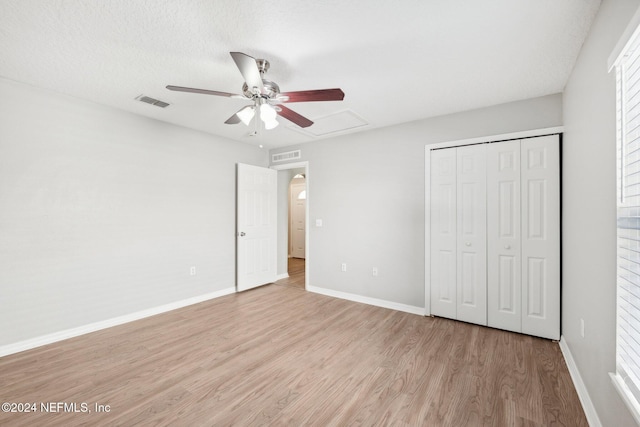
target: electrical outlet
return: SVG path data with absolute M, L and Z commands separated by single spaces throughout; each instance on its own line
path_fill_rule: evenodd
M 341 266 L 341 270 L 342 272 L 346 272 L 347 270 L 347 265 L 346 263 L 342 263 Z
M 373 267 L 372 271 L 372 275 L 374 276 L 378 276 L 378 271 L 377 267 Z
M 196 267 L 194 266 L 193 265 L 190 269 L 190 274 L 191 276 L 195 276 L 196 274 Z
M 585 326 L 584 321 L 581 317 L 580 322 L 580 333 L 582 338 L 586 337 L 585 336 Z

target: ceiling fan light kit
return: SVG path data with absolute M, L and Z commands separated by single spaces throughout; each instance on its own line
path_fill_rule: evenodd
M 265 129 L 269 130 L 274 128 L 278 126 L 278 121 L 276 120 L 277 114 L 275 108 L 262 99 L 260 107 L 260 117 L 262 121 L 263 121 L 265 125 Z
M 269 62 L 264 59 L 257 59 L 240 52 L 229 52 L 246 82 L 242 86 L 242 95 L 204 89 L 200 89 L 169 85 L 165 87 L 169 90 L 234 98 L 240 98 L 252 100 L 253 104 L 244 107 L 226 120 L 225 124 L 236 124 L 241 122 L 248 126 L 258 110 L 260 118 L 266 130 L 273 129 L 278 126 L 277 116 L 282 117 L 303 128 L 310 126 L 314 123 L 307 118 L 282 105 L 284 103 L 322 101 L 340 101 L 344 99 L 344 93 L 340 88 L 287 92 L 281 93 L 278 85 L 263 78 L 270 66 Z
M 244 124 L 248 126 L 250 123 L 252 119 L 255 114 L 255 106 L 251 105 L 245 107 L 236 113 L 236 114 Z

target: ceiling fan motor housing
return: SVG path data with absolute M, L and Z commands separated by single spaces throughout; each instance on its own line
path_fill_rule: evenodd
M 276 83 L 263 79 L 262 80 L 264 88 L 262 94 L 257 94 L 251 91 L 248 86 L 246 82 L 243 84 L 242 91 L 244 95 L 248 98 L 253 99 L 257 97 L 260 97 L 269 99 L 273 98 L 280 93 L 279 87 Z M 270 69 L 270 64 L 268 60 L 264 59 L 256 59 L 255 61 L 261 76 L 263 76 Z
M 256 94 L 251 91 L 248 86 L 246 82 L 243 84 L 242 89 L 243 94 L 248 98 L 253 99 L 257 97 L 261 97 L 271 99 L 276 97 L 280 92 L 279 86 L 276 83 L 263 79 L 262 80 L 264 87 L 264 91 L 260 94 Z

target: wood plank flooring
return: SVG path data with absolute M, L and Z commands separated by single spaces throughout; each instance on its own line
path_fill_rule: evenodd
M 276 282 L 274 283 L 278 285 L 292 287 L 300 289 L 305 289 L 305 259 L 297 258 L 288 258 L 288 273 L 289 277 Z
M 24 413 L 0 413 L 0 426 L 43 426 L 107 425 L 238 426 L 341 426 L 362 425 L 431 426 L 588 426 L 557 344 L 550 341 L 444 319 L 424 317 L 327 297 L 284 286 L 269 285 L 242 293 L 235 294 L 36 349 L 0 358 L 0 400 L 4 402 L 54 402 L 87 403 L 92 412 Z M 95 403 L 111 406 L 109 413 L 95 413 Z

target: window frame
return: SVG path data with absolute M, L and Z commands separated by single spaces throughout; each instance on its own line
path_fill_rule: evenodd
M 620 343 L 622 335 L 627 333 L 621 328 L 621 323 L 629 321 L 622 318 L 622 294 L 626 295 L 629 291 L 622 289 L 621 264 L 621 246 L 620 242 L 621 234 L 620 230 L 638 228 L 628 224 L 630 220 L 640 219 L 640 195 L 626 195 L 627 173 L 626 158 L 627 138 L 625 124 L 627 103 L 626 70 L 625 66 L 630 59 L 640 61 L 640 7 L 634 15 L 615 47 L 609 58 L 609 72 L 615 70 L 616 116 L 616 216 L 617 220 L 616 275 L 616 372 L 610 373 L 612 382 L 636 421 L 640 426 L 640 370 L 633 371 L 625 369 L 625 365 L 635 364 L 640 365 L 640 355 L 630 363 L 623 361 L 621 349 Z M 640 241 L 640 235 L 628 238 Z M 640 83 L 636 92 L 640 97 Z M 636 335 L 640 344 L 640 331 Z M 640 165 L 635 168 L 640 173 Z M 635 308 L 640 305 L 632 304 Z

